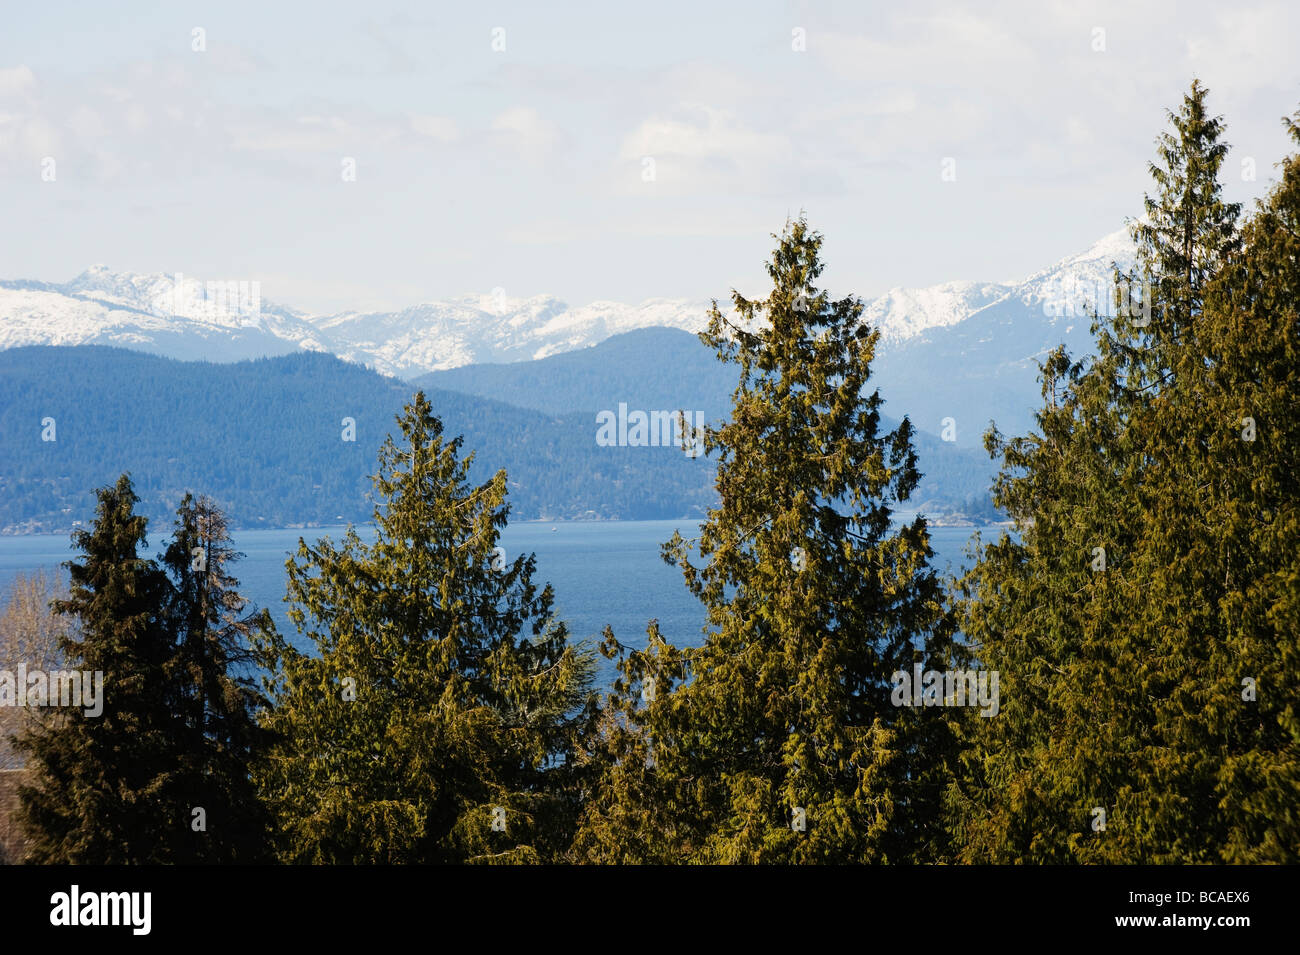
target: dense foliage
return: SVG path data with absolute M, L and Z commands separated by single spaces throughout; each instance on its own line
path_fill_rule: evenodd
M 143 556 L 146 522 L 125 474 L 99 491 L 68 591 L 49 621 L 27 603 L 0 617 L 28 636 L 17 653 L 104 673 L 104 712 L 38 706 L 18 738 L 33 781 L 22 791 L 29 855 L 35 862 L 1221 863 L 1300 861 L 1300 157 L 1280 164 L 1281 178 L 1245 221 L 1223 197 L 1224 124 L 1195 82 L 1159 140 L 1133 273 L 1114 276 L 1120 308 L 1096 310 L 1096 353 L 1079 360 L 1058 349 L 1042 365 L 1042 404 L 1031 434 L 1007 437 L 990 428 L 985 444 L 1000 466 L 993 493 L 1016 527 L 992 542 L 976 542 L 973 567 L 944 593 L 923 514 L 901 519 L 921 480 L 916 433 L 907 419 L 888 423 L 871 379 L 877 338 L 855 296 L 834 299 L 819 284 L 823 238 L 801 218 L 785 228 L 768 263 L 772 291 L 760 301 L 735 293 L 728 318 L 714 305 L 702 340 L 735 373 L 726 419 L 705 430 L 716 487 L 697 538 L 663 545 L 709 625 L 702 646 L 674 647 L 651 620 L 645 650 L 631 650 L 607 627 L 602 647 L 618 678 L 602 698 L 592 692 L 593 649 L 570 642 L 530 554 L 508 559 L 496 548 L 517 493 L 505 470 L 462 452 L 482 434 L 483 446 L 555 454 L 578 421 L 452 395 L 416 393 L 379 449 L 371 484 L 373 545 L 352 529 L 339 541 L 305 539 L 287 566 L 292 645 L 263 614 L 248 614 L 230 569 L 233 559 L 222 509 L 206 498 L 180 497 L 172 538 L 158 561 Z M 203 416 L 272 415 L 278 436 L 321 470 L 362 467 L 361 442 L 339 445 L 335 419 L 354 414 L 377 435 L 394 385 L 349 368 L 361 391 L 309 393 L 338 362 L 314 355 L 213 371 L 207 383 L 162 374 L 154 400 L 195 432 L 171 432 L 177 470 L 153 491 L 156 500 L 226 467 L 234 484 L 294 494 L 323 473 L 267 477 L 275 448 L 229 460 L 240 432 L 228 427 L 212 442 L 175 442 L 176 434 L 212 435 Z M 58 446 L 44 449 L 85 478 L 74 458 L 157 425 L 111 401 L 101 410 L 109 438 L 29 370 L 5 386 L 63 416 Z M 620 482 L 622 494 L 660 482 L 660 494 L 677 489 L 665 454 L 639 470 L 612 454 L 546 472 Z M 139 369 L 196 367 L 95 351 L 88 376 L 137 360 Z M 254 386 L 267 367 L 284 370 L 290 386 L 272 397 Z M 453 432 L 442 417 L 480 409 L 485 417 Z M 239 411 L 233 381 L 247 385 L 251 412 Z M 330 492 L 364 498 L 341 476 Z
M 963 766 L 949 792 L 954 841 L 965 861 L 1150 863 L 1296 860 L 1300 848 L 1295 671 L 1300 570 L 1296 480 L 1298 323 L 1297 164 L 1288 159 L 1282 180 L 1239 233 L 1238 208 L 1221 200 L 1222 120 L 1207 113 L 1205 88 L 1194 83 L 1160 143 L 1145 217 L 1132 227 L 1139 251 L 1136 274 L 1116 276 L 1123 307 L 1114 323 L 1095 323 L 1099 353 L 1078 363 L 1059 350 L 1046 362 L 1038 433 L 1010 440 L 990 431 L 988 445 L 1005 464 L 995 495 L 1022 532 L 987 546 L 963 583 L 962 626 L 984 666 L 999 670 L 1006 703 L 998 720 L 966 721 Z
M 231 670 L 247 655 L 249 620 L 238 617 L 244 606 L 225 567 L 232 558 L 221 517 L 208 502 L 185 499 L 178 514 L 176 533 L 161 563 L 143 556 L 147 520 L 135 512 L 137 500 L 127 474 L 98 491 L 98 510 L 92 526 L 74 536 L 82 558 L 68 563 L 71 593 L 51 606 L 75 623 L 59 640 L 63 668 L 78 672 L 80 689 L 73 703 L 57 692 L 50 672 L 43 699 L 27 703 L 38 716 L 17 739 L 34 781 L 19 791 L 30 862 L 78 864 L 252 862 L 266 858 L 268 832 L 265 809 L 252 791 L 248 769 L 261 734 L 254 715 L 260 701 L 248 676 Z
M 858 321 L 863 303 L 851 297 L 834 301 L 819 287 L 821 237 L 800 220 L 786 230 L 767 268 L 774 288 L 762 302 L 734 294 L 735 320 L 725 319 L 715 303 L 703 338 L 725 363 L 740 366 L 730 421 L 708 434 L 708 446 L 719 451 L 720 506 L 710 511 L 696 546 L 702 565 L 692 563 L 692 548 L 677 534 L 665 547 L 665 557 L 681 567 L 687 586 L 709 611 L 709 632 L 702 647 L 680 650 L 663 642 L 652 627 L 646 652 L 629 652 L 609 633 L 606 652 L 620 656 L 621 677 L 607 703 L 606 734 L 590 758 L 606 768 L 590 799 L 576 851 L 592 862 L 884 862 L 910 859 L 927 852 L 940 807 L 934 769 L 943 765 L 943 729 L 927 712 L 901 708 L 890 701 L 891 674 L 947 660 L 949 630 L 923 517 L 891 529 L 891 508 L 907 501 L 919 478 L 909 421 L 886 433 L 881 429 L 878 392 L 865 395 L 878 334 Z
M 426 397 L 419 392 L 400 420 L 401 441 L 385 441 L 374 481 L 376 541 L 368 546 L 351 530 L 341 542 L 302 543 L 288 566 L 293 622 L 318 652 L 309 657 L 272 632 L 265 644 L 274 676 L 266 727 L 278 738 L 258 774 L 259 785 L 280 821 L 282 859 L 301 862 L 532 862 L 553 860 L 569 843 L 577 805 L 568 756 L 583 723 L 593 668 L 592 651 L 568 645 L 567 630 L 552 614 L 553 590 L 535 586 L 535 557 L 521 554 L 508 562 L 496 544 L 506 519 L 504 470 L 477 487 L 469 482 L 470 460 L 460 458 L 461 438 L 446 439 Z

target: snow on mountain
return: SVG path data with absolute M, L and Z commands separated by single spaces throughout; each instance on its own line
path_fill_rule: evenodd
M 1132 266 L 1133 251 L 1125 231 L 1106 236 L 1085 251 L 1066 258 L 1018 283 L 1007 283 L 1007 292 L 945 327 L 936 325 L 884 344 L 873 369 L 873 379 L 888 399 L 887 412 L 911 414 L 918 427 L 939 433 L 949 418 L 954 419 L 958 444 L 975 445 L 991 420 L 1006 433 L 1021 434 L 1033 426 L 1032 411 L 1039 403 L 1038 364 L 1053 348 L 1063 344 L 1074 358 L 1080 358 L 1095 346 L 1090 329 L 1094 304 L 1102 316 L 1114 315 L 1112 263 L 1125 270 Z
M 974 312 L 1006 296 L 1011 290 L 1011 286 L 973 282 L 953 282 L 922 289 L 896 288 L 879 297 L 865 303 L 864 319 L 881 330 L 882 345 L 905 340 L 929 329 L 947 327 L 961 321 Z
M 290 353 L 300 349 L 332 352 L 334 345 L 297 311 L 262 302 L 257 282 L 200 281 L 180 275 L 147 275 L 112 271 L 99 264 L 65 284 L 0 280 L 0 349 L 28 345 L 116 345 L 187 360 L 230 361 Z
M 1099 303 L 1101 310 L 1112 309 L 1113 266 L 1128 270 L 1133 263 L 1133 248 L 1126 228 L 1105 236 L 1084 251 L 1064 258 L 1023 280 L 999 283 L 954 282 L 923 289 L 896 289 L 867 303 L 864 316 L 882 329 L 882 347 L 916 338 L 933 329 L 945 329 L 972 318 L 983 310 L 1006 303 L 1018 303 L 1032 324 L 1040 323 L 1044 328 L 1054 327 L 1060 319 L 1080 318 L 1085 328 L 1092 305 Z
M 326 351 L 401 378 L 476 363 L 530 360 L 590 346 L 621 332 L 661 325 L 697 333 L 705 326 L 708 304 L 701 300 L 655 299 L 632 305 L 604 300 L 574 307 L 548 295 L 512 299 L 500 292 L 416 305 L 393 312 L 349 312 L 313 316 L 263 299 L 258 283 L 214 281 L 168 274 L 141 275 L 94 266 L 64 285 L 18 280 L 0 282 L 0 348 L 37 344 L 111 344 L 180 358 L 227 361 L 306 350 Z M 1019 352 L 1013 360 L 1027 360 L 1043 337 L 1059 337 L 1065 326 L 1088 328 L 1083 305 L 1107 294 L 1111 261 L 1127 264 L 1133 256 L 1126 232 L 1122 230 L 1018 283 L 951 282 L 922 289 L 897 288 L 865 302 L 864 319 L 882 330 L 882 354 L 945 337 L 970 341 L 970 334 L 949 335 L 992 312 L 1018 327 L 1003 343 Z
M 529 360 L 593 345 L 619 332 L 660 325 L 697 331 L 704 327 L 705 304 L 669 300 L 650 300 L 638 306 L 609 302 L 598 302 L 575 308 L 549 295 L 516 300 L 502 296 L 474 296 L 443 303 L 426 303 L 391 313 L 347 313 L 315 319 L 316 326 L 337 343 L 339 356 L 373 366 L 384 373 L 405 377 L 477 363 Z
M 1016 286 L 1013 295 L 1026 305 L 1038 309 L 1048 318 L 1085 317 L 1095 304 L 1103 314 L 1114 314 L 1113 291 L 1114 268 L 1125 271 L 1133 267 L 1134 249 L 1127 229 L 1121 229 L 1102 238 L 1085 251 L 1065 258 L 1054 265 L 1031 276 Z

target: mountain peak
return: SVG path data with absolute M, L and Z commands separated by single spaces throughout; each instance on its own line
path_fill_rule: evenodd
M 605 299 L 574 307 L 552 295 L 512 296 L 502 287 L 445 301 L 431 301 L 390 312 L 342 312 L 315 316 L 262 301 L 259 282 L 210 282 L 177 273 L 138 274 L 96 263 L 62 286 L 18 281 L 0 283 L 0 347 L 35 344 L 115 344 L 185 358 L 200 357 L 220 361 L 307 350 L 328 352 L 393 376 L 408 377 L 469 364 L 531 360 L 584 348 L 625 332 L 657 326 L 698 333 L 707 322 L 707 301 L 653 297 L 635 305 Z M 863 320 L 878 328 L 890 349 L 924 336 L 927 330 L 953 328 L 1002 301 L 1019 300 L 1044 323 L 1044 311 L 1035 306 L 1081 289 L 1085 299 L 1097 300 L 1097 290 L 1110 281 L 1110 262 L 1130 263 L 1133 249 L 1126 229 L 1120 229 L 1020 282 L 951 281 L 924 288 L 895 288 L 864 303 Z

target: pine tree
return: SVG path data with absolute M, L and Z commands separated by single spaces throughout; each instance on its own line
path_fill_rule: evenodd
M 1060 349 L 1044 365 L 1044 399 L 1036 434 L 1007 442 L 993 430 L 985 443 L 1004 463 L 994 499 L 1015 518 L 1020 538 L 989 545 L 963 583 L 963 629 L 986 666 L 999 670 L 1006 699 L 1000 718 L 968 727 L 966 771 L 950 791 L 952 818 L 966 861 L 1208 862 L 1213 841 L 1199 827 L 1210 810 L 1211 783 L 1194 720 L 1205 699 L 1205 642 L 1196 607 L 1153 584 L 1172 562 L 1185 559 L 1194 535 L 1178 513 L 1191 488 L 1179 434 L 1167 433 L 1166 409 L 1184 400 L 1187 345 L 1201 317 L 1207 285 L 1235 248 L 1237 207 L 1222 201 L 1218 176 L 1225 153 L 1221 119 L 1207 116 L 1205 89 L 1195 81 L 1158 145 L 1161 163 L 1150 166 L 1159 191 L 1146 199 L 1146 220 L 1132 227 L 1138 251 L 1135 273 L 1117 276 L 1118 309 L 1113 324 L 1096 319 L 1097 356 L 1076 364 Z
M 73 535 L 82 557 L 67 564 L 70 574 L 70 597 L 55 604 L 56 612 L 73 616 L 80 632 L 77 640 L 65 638 L 61 649 L 70 667 L 102 675 L 102 713 L 88 716 L 85 707 L 44 708 L 40 724 L 23 735 L 18 744 L 40 785 L 20 790 L 22 822 L 29 839 L 28 860 L 36 863 L 95 864 L 172 862 L 171 836 L 187 824 L 176 812 L 179 758 L 167 690 L 167 666 L 172 651 L 164 611 L 168 583 L 153 562 L 139 555 L 145 543 L 146 519 L 133 511 L 138 501 L 127 474 L 114 485 L 98 490 L 97 514 L 91 528 Z
M 581 737 L 575 758 L 584 783 L 581 821 L 567 857 L 570 862 L 604 864 L 677 863 L 691 857 L 691 841 L 697 834 L 692 787 L 677 777 L 656 771 L 656 745 L 652 742 L 649 709 L 659 694 L 669 694 L 685 673 L 685 661 L 682 651 L 664 639 L 655 620 L 648 623 L 646 648 L 638 652 L 622 644 L 609 626 L 605 628 L 600 650 L 608 658 L 617 661 L 618 674 L 594 722 Z
M 1157 139 L 1158 160 L 1147 167 L 1159 190 L 1144 199 L 1145 218 L 1133 224 L 1132 231 L 1136 246 L 1136 269 L 1123 282 L 1125 301 L 1150 303 L 1149 315 L 1143 308 L 1139 324 L 1136 313 L 1120 327 L 1125 353 L 1135 372 L 1128 389 L 1153 400 L 1171 383 L 1181 349 L 1202 310 L 1207 284 L 1240 243 L 1237 228 L 1241 205 L 1224 201 L 1219 177 L 1229 146 L 1221 140 L 1224 130 L 1223 116 L 1211 116 L 1207 108 L 1208 90 L 1194 79 L 1178 113 L 1168 112 L 1170 127 Z
M 1203 364 L 1214 356 L 1197 357 L 1196 340 L 1204 335 L 1206 298 L 1218 275 L 1239 249 L 1239 205 L 1223 201 L 1219 178 L 1228 147 L 1221 139 L 1224 121 L 1207 113 L 1205 88 L 1194 82 L 1159 149 L 1164 165 L 1151 167 L 1159 192 L 1146 200 L 1147 220 L 1135 229 L 1139 267 L 1152 277 L 1150 331 L 1129 347 L 1134 375 L 1120 397 L 1128 400 L 1136 463 L 1127 493 L 1138 502 L 1130 574 L 1124 598 L 1130 639 L 1142 652 L 1134 664 L 1139 697 L 1149 700 L 1150 723 L 1139 728 L 1148 742 L 1134 771 L 1134 808 L 1121 831 L 1125 838 L 1100 840 L 1094 856 L 1099 861 L 1216 862 L 1226 836 L 1226 821 L 1214 789 L 1224 742 L 1205 730 L 1205 713 L 1223 706 L 1225 690 L 1233 708 L 1242 713 L 1239 693 L 1214 674 L 1211 661 L 1224 652 L 1224 629 L 1215 621 L 1217 597 L 1228 578 L 1209 573 L 1224 568 L 1212 555 L 1219 532 L 1208 523 L 1203 498 L 1208 484 L 1218 483 L 1223 462 L 1210 449 L 1217 442 L 1192 439 L 1204 427 L 1208 393 L 1203 386 Z M 1218 425 L 1236 435 L 1236 418 Z
M 1149 609 L 1177 639 L 1179 661 L 1189 674 L 1175 725 L 1187 768 L 1183 788 L 1201 859 L 1231 863 L 1300 861 L 1300 818 L 1296 811 L 1300 782 L 1300 697 L 1294 681 L 1300 657 L 1300 489 L 1295 465 L 1300 458 L 1300 179 L 1300 159 L 1293 155 L 1282 163 L 1282 177 L 1244 227 L 1241 252 L 1229 256 L 1204 290 L 1204 308 L 1185 336 L 1172 386 L 1164 391 L 1153 415 L 1150 443 L 1153 475 L 1180 490 L 1153 509 L 1147 532 L 1151 599 Z M 1300 127 L 1287 120 L 1289 132 L 1300 144 Z
M 834 301 L 814 284 L 822 271 L 821 238 L 801 219 L 786 228 L 768 266 L 774 290 L 761 302 L 733 293 L 735 319 L 725 318 L 715 302 L 702 340 L 740 370 L 730 421 L 705 433 L 706 450 L 721 452 L 716 482 L 720 498 L 694 543 L 676 534 L 663 551 L 709 611 L 704 645 L 684 650 L 667 643 L 652 624 L 646 651 L 631 651 L 607 631 L 605 652 L 619 659 L 620 674 L 587 757 L 607 767 L 593 787 L 574 855 L 586 861 L 721 862 L 884 862 L 936 855 L 936 821 L 946 728 L 930 711 L 897 707 L 892 700 L 893 674 L 946 661 L 949 633 L 924 518 L 893 528 L 891 508 L 906 500 L 919 479 L 909 422 L 882 434 L 879 393 L 866 391 L 878 333 L 860 322 L 862 303 L 853 296 Z
M 290 618 L 317 655 L 303 654 L 272 632 L 261 642 L 274 674 L 265 725 L 279 740 L 259 774 L 260 787 L 276 813 L 284 838 L 280 857 L 293 862 L 515 862 L 552 860 L 568 847 L 579 805 L 575 763 L 568 758 L 578 729 L 589 716 L 593 653 L 568 645 L 566 629 L 552 614 L 553 592 L 534 585 L 535 556 L 506 558 L 497 541 L 507 518 L 505 471 L 476 487 L 467 480 L 473 454 L 460 459 L 461 438 L 448 440 L 422 391 L 400 416 L 401 445 L 390 436 L 381 449 L 375 488 L 375 542 L 366 545 L 352 527 L 338 546 L 327 538 L 310 547 L 304 542 L 288 564 Z
M 162 562 L 172 581 L 168 614 L 175 652 L 168 666 L 171 707 L 181 735 L 183 798 L 189 821 L 188 831 L 177 847 L 178 862 L 267 862 L 270 819 L 257 797 L 250 775 L 251 767 L 263 744 L 263 734 L 255 715 L 263 700 L 255 684 L 250 637 L 253 627 L 270 627 L 266 612 L 241 617 L 246 605 L 228 566 L 241 556 L 232 548 L 224 515 L 210 499 L 187 494 L 179 507 L 173 536 Z
M 1000 674 L 1001 706 L 996 718 L 953 721 L 962 742 L 963 769 L 948 794 L 959 857 L 966 862 L 1079 862 L 1099 832 L 1114 834 L 1117 807 L 1130 793 L 1106 788 L 1109 781 L 1125 779 L 1145 742 L 1148 719 L 1128 705 L 1135 647 L 1127 638 L 1122 575 L 1129 572 L 1137 502 L 1125 493 L 1124 472 L 1131 462 L 1127 431 L 1113 402 L 1116 356 L 1103 342 L 1100 357 L 1092 364 L 1074 362 L 1058 347 L 1043 364 L 1043 406 L 1037 414 L 1038 433 L 1008 440 L 991 428 L 985 447 L 1003 462 L 993 499 L 1014 521 L 1016 534 L 976 548 L 977 561 L 959 583 L 961 630 L 981 665 Z

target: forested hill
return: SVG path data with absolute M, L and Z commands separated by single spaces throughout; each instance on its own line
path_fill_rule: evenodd
M 186 491 L 208 492 L 224 507 L 234 526 L 282 526 L 369 520 L 372 506 L 366 499 L 377 451 L 415 387 L 325 354 L 308 353 L 229 364 L 180 361 L 102 346 L 36 347 L 0 350 L 0 532 L 61 531 L 92 516 L 93 489 L 110 483 L 123 471 L 131 472 L 146 515 L 167 520 Z M 654 519 L 699 515 L 713 500 L 713 463 L 705 457 L 692 459 L 671 447 L 598 447 L 594 414 L 586 410 L 557 414 L 514 406 L 491 398 L 424 387 L 449 435 L 464 434 L 466 448 L 476 453 L 472 475 L 480 481 L 501 467 L 509 471 L 511 519 Z M 917 501 L 931 511 L 980 511 L 988 464 L 977 455 L 922 435 L 918 443 L 922 469 L 932 471 Z M 344 418 L 355 420 L 355 441 L 343 441 Z
M 695 335 L 675 328 L 653 327 L 617 334 L 594 346 L 530 361 L 468 365 L 413 378 L 413 385 L 480 396 L 544 412 L 616 410 L 621 402 L 630 408 L 677 409 L 702 413 L 710 421 L 728 416 L 739 371 L 737 366 L 722 363 Z M 983 449 L 945 441 L 912 418 L 918 429 L 914 441 L 924 478 L 915 496 L 915 506 L 932 515 L 958 513 L 976 520 L 997 519 L 988 497 L 995 469 Z M 927 370 L 925 374 L 896 375 L 889 385 L 878 383 L 873 372 L 867 388 L 878 388 L 884 401 L 882 427 L 892 429 L 907 410 L 893 399 L 907 377 L 938 386 L 939 379 L 919 356 L 911 367 Z M 974 399 L 947 406 L 969 426 L 977 419 L 967 414 Z M 910 388 L 913 393 L 927 386 L 912 382 Z
M 523 407 L 554 413 L 616 409 L 619 402 L 642 408 L 669 408 L 704 412 L 708 420 L 727 415 L 738 374 L 737 366 L 722 364 L 711 349 L 701 343 L 696 335 L 674 328 L 654 327 L 617 334 L 596 345 L 529 361 L 475 364 L 430 373 L 411 379 L 415 385 L 490 397 Z
M 309 353 L 230 364 L 177 361 L 114 348 L 83 346 L 18 348 L 0 352 L 0 527 L 8 531 L 61 529 L 91 516 L 94 488 L 112 482 L 121 471 L 131 471 L 146 514 L 169 514 L 187 490 L 210 492 L 224 507 L 236 526 L 273 526 L 369 519 L 372 507 L 366 499 L 379 448 L 414 387 L 327 355 Z M 667 518 L 699 513 L 712 498 L 712 469 L 703 457 L 693 460 L 670 448 L 599 448 L 591 414 L 548 415 L 454 392 L 425 389 L 450 435 L 464 434 L 467 449 L 477 452 L 472 473 L 480 481 L 499 468 L 508 469 L 512 519 L 607 518 Z M 343 441 L 343 418 L 355 419 L 355 441 Z M 54 418 L 54 441 L 42 440 L 46 418 Z

